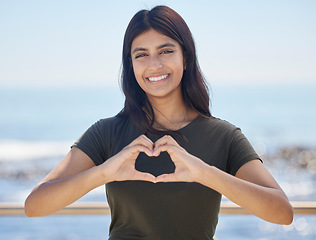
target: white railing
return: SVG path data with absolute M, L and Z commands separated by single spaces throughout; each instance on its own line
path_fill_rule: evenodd
M 76 202 L 61 210 L 56 213 L 58 215 L 89 215 L 110 214 L 110 210 L 108 204 L 105 202 Z M 4 202 L 0 202 L 0 216 L 20 216 L 24 215 L 24 207 L 23 203 Z M 293 207 L 295 214 L 316 214 L 316 201 L 292 201 L 291 203 Z M 240 214 L 250 214 L 248 211 L 231 202 L 227 201 L 224 201 L 221 203 L 220 214 L 231 214 L 235 215 Z

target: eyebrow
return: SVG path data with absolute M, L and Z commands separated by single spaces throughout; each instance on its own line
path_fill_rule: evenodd
M 159 49 L 166 47 L 176 47 L 175 44 L 168 42 L 167 43 L 161 44 L 161 45 L 156 48 Z M 138 51 L 147 51 L 148 49 L 142 47 L 138 47 L 136 48 L 132 51 L 132 55 L 133 54 Z

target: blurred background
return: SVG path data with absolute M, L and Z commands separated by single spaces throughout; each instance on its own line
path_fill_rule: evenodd
M 23 202 L 31 190 L 65 155 L 74 141 L 91 125 L 98 119 L 113 116 L 122 108 L 124 99 L 119 84 L 123 35 L 130 19 L 138 10 L 151 8 L 157 5 L 168 5 L 179 13 L 187 23 L 194 36 L 201 68 L 211 88 L 213 115 L 226 120 L 241 128 L 260 155 L 268 168 L 292 201 L 316 201 L 316 30 L 316 2 L 312 0 L 269 0 L 261 1 L 239 0 L 154 1 L 134 0 L 111 1 L 99 0 L 85 1 L 81 0 L 47 1 L 32 0 L 26 1 L 19 0 L 9 1 L 0 0 L 0 202 Z M 107 239 L 110 216 L 52 216 L 43 218 L 9 217 L 0 216 L 0 239 Z M 316 239 L 316 215 L 297 215 L 290 226 L 281 226 L 267 223 L 253 216 L 235 215 L 221 215 L 216 236 L 220 239 Z M 106 201 L 103 186 L 86 195 L 81 201 Z

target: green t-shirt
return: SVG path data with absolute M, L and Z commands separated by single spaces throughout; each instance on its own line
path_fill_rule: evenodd
M 218 220 L 218 215 L 220 207 L 221 194 L 198 183 L 187 183 L 183 182 L 169 183 L 154 183 L 142 181 L 123 181 L 121 182 L 113 182 L 106 184 L 106 190 L 107 198 L 111 211 L 110 240 L 168 240 L 187 240 L 209 240 L 213 238 Z M 238 128 L 225 121 L 212 117 L 207 118 L 199 115 L 196 119 L 178 131 L 186 138 L 177 136 L 178 142 L 186 151 L 207 163 L 235 176 L 238 169 L 247 162 L 259 158 L 248 141 Z M 114 117 L 100 120 L 90 127 L 77 141 L 73 146 L 77 147 L 87 154 L 98 166 L 119 151 L 143 133 L 127 118 L 119 117 Z M 175 167 L 168 154 L 164 152 L 154 159 L 149 157 L 142 153 L 137 158 L 135 166 L 139 171 L 148 172 L 156 176 L 165 173 L 170 173 L 174 171 Z M 147 135 L 154 142 L 160 137 Z

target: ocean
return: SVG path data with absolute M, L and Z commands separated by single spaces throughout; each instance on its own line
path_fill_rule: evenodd
M 36 88 L 0 89 L 0 202 L 23 202 L 27 195 L 39 180 L 62 159 L 69 150 L 70 146 L 87 128 L 99 119 L 113 116 L 122 109 L 124 99 L 119 87 L 91 87 L 82 88 Z M 266 166 L 288 195 L 290 200 L 316 201 L 316 118 L 316 86 L 212 86 L 212 105 L 211 110 L 213 115 L 226 120 L 241 128 L 244 133 L 261 156 Z M 34 240 L 47 239 L 106 239 L 111 217 L 107 216 L 51 216 L 42 218 L 12 217 L 0 217 L 0 239 L 30 239 Z M 225 239 L 261 240 L 274 239 L 316 239 L 316 215 L 297 215 L 290 226 L 281 226 L 265 222 L 253 216 L 235 215 L 221 215 L 216 235 L 220 240 Z M 94 190 L 79 201 L 106 201 L 103 187 Z

